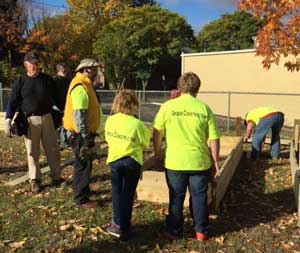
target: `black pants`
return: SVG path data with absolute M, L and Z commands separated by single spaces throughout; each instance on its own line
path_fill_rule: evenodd
M 92 158 L 90 157 L 81 157 L 80 155 L 80 151 L 83 145 L 83 140 L 80 134 L 75 134 L 70 136 L 69 142 L 74 154 L 74 162 L 73 167 L 74 165 L 73 187 L 73 201 L 77 204 L 81 204 L 86 203 L 88 200 L 89 202 L 90 190 L 89 184 L 90 180 L 92 167 Z

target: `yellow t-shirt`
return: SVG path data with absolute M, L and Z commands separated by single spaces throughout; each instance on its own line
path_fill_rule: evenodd
M 72 90 L 71 95 L 72 100 L 73 104 L 73 110 L 89 109 L 88 108 L 89 102 L 89 98 L 87 93 L 85 89 L 82 85 L 78 85 Z
M 220 138 L 220 132 L 216 124 L 214 114 L 208 106 L 199 100 L 188 94 L 184 94 L 177 98 L 168 101 L 163 104 L 160 109 L 154 120 L 153 127 L 164 134 L 166 138 L 166 143 L 165 166 L 167 169 L 184 171 L 200 171 L 209 169 L 211 166 L 211 156 L 207 142 L 207 140 L 216 140 Z
M 251 121 L 257 126 L 262 117 L 263 117 L 271 113 L 278 112 L 280 112 L 276 109 L 271 107 L 258 107 L 248 112 L 246 116 L 246 122 Z
M 142 165 L 143 161 L 143 149 L 149 146 L 150 132 L 143 122 L 136 118 L 132 116 L 122 113 L 118 113 L 111 116 L 106 120 L 105 129 L 105 139 L 109 145 L 107 163 L 109 163 L 126 156 L 130 156 L 140 164 Z

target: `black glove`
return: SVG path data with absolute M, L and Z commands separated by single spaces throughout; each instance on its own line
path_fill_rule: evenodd
M 96 151 L 95 150 L 95 135 L 91 134 L 90 134 L 83 138 L 83 144 L 80 149 L 80 155 L 81 157 L 85 157 L 93 155 Z

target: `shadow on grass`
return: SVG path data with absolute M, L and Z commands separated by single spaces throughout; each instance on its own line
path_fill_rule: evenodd
M 28 165 L 26 160 L 26 163 L 21 165 L 6 167 L 0 167 L 0 174 L 7 173 L 23 172 L 27 172 L 28 170 Z M 42 163 L 40 163 L 40 167 L 42 168 L 48 166 L 48 163 L 46 162 Z
M 217 220 L 211 222 L 212 232 L 212 236 L 219 236 L 229 232 L 239 231 L 242 229 L 254 227 L 262 223 L 268 223 L 292 213 L 296 211 L 294 201 L 293 188 L 281 189 L 276 192 L 268 192 L 265 179 L 266 177 L 265 172 L 273 163 L 269 164 L 265 157 L 258 161 L 246 160 L 245 154 L 235 174 L 223 201 Z M 279 166 L 286 166 L 287 160 L 280 161 L 274 161 L 274 165 Z
M 80 246 L 76 248 L 65 250 L 64 253 L 78 253 L 87 252 L 91 253 L 95 252 L 100 253 L 118 253 L 120 252 L 125 253 L 129 253 L 133 252 L 138 253 L 149 252 L 149 249 L 153 249 L 157 247 L 162 248 L 166 244 L 170 242 L 166 239 L 161 238 L 161 233 L 164 227 L 164 221 L 162 220 L 154 223 L 144 224 L 138 224 L 133 226 L 134 232 L 134 237 L 129 241 L 125 242 L 121 242 L 116 238 L 111 237 L 108 239 L 101 240 L 96 242 L 87 242 Z
M 110 174 L 108 173 L 104 173 L 102 174 L 93 176 L 91 179 L 90 183 L 96 183 L 103 182 L 109 180 L 110 180 Z
M 0 174 L 9 173 L 22 172 L 26 172 L 28 169 L 27 165 L 25 164 L 17 166 L 5 167 L 0 167 Z

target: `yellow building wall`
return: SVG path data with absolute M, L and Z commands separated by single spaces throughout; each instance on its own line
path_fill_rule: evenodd
M 199 75 L 202 83 L 198 97 L 209 105 L 216 114 L 227 116 L 229 99 L 227 94 L 215 94 L 201 93 L 201 91 L 215 91 L 246 92 L 253 93 L 257 92 L 299 94 L 298 96 L 290 96 L 286 95 L 282 96 L 275 95 L 231 94 L 230 99 L 230 116 L 235 117 L 240 116 L 243 118 L 247 111 L 255 107 L 262 106 L 273 106 L 277 108 L 285 114 L 285 125 L 293 126 L 294 118 L 300 118 L 300 72 L 289 72 L 283 65 L 273 66 L 268 70 L 264 69 L 262 65 L 262 58 L 255 55 L 255 50 L 241 50 L 239 51 L 220 52 L 212 53 L 188 54 L 182 54 L 182 73 L 188 72 L 192 71 Z

